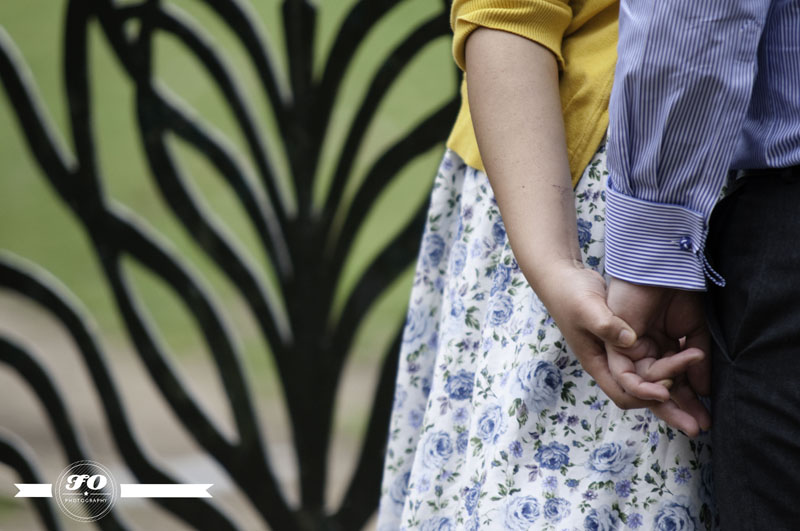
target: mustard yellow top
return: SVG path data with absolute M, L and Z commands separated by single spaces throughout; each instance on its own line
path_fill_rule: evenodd
M 551 50 L 557 60 L 560 71 L 560 92 L 571 174 L 574 187 L 599 145 L 608 126 L 608 105 L 617 55 L 616 51 L 619 4 L 618 0 L 453 0 L 451 14 L 451 26 L 454 32 L 453 53 L 456 62 L 461 69 L 465 69 L 464 50 L 466 39 L 477 27 L 485 27 L 514 33 L 534 41 Z M 461 86 L 462 104 L 455 124 L 447 141 L 447 146 L 460 155 L 468 165 L 484 171 L 473 129 L 467 98 L 467 76 L 465 72 Z

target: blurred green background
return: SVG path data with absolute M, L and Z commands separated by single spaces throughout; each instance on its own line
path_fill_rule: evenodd
M 161 196 L 148 169 L 136 121 L 133 84 L 118 63 L 96 20 L 91 23 L 89 45 L 93 126 L 105 194 L 127 210 L 172 251 L 186 261 L 218 303 L 242 353 L 252 389 L 263 400 L 277 400 L 279 394 L 268 349 L 238 292 L 193 241 Z M 0 93 L 0 248 L 37 264 L 65 285 L 77 298 L 98 329 L 105 352 L 112 358 L 133 350 L 94 252 L 78 221 L 52 190 L 30 154 L 4 91 Z M 399 77 L 372 120 L 347 185 L 345 197 L 351 197 L 366 172 L 383 150 L 399 139 L 415 124 L 448 101 L 457 89 L 448 36 L 442 36 L 423 49 Z M 11 0 L 0 2 L 0 28 L 15 44 L 37 90 L 43 112 L 67 153 L 73 150 L 66 107 L 62 41 L 66 0 Z M 314 200 L 318 206 L 325 197 L 334 166 L 352 120 L 374 74 L 389 54 L 413 29 L 443 9 L 441 1 L 403 0 L 369 33 L 353 60 L 338 96 L 315 184 Z M 424 203 L 444 148 L 443 143 L 407 164 L 377 202 L 360 232 L 338 288 L 337 309 L 370 261 L 404 225 L 416 209 Z M 161 86 L 235 151 L 255 183 L 258 179 L 239 128 L 220 92 L 195 57 L 171 36 L 160 33 L 156 40 L 156 69 Z M 274 165 L 280 172 L 286 204 L 293 205 L 292 192 L 267 100 L 249 60 L 237 37 L 203 2 L 188 0 L 163 1 L 193 23 L 226 59 L 267 142 Z M 234 195 L 210 166 L 191 149 L 173 137 L 170 143 L 183 172 L 208 210 L 269 287 L 273 282 L 271 270 L 252 227 Z M 211 360 L 195 324 L 171 291 L 134 261 L 125 262 L 126 273 L 170 353 L 179 363 L 197 358 Z M 397 326 L 402 322 L 413 272 L 411 268 L 377 302 L 359 330 L 351 363 L 372 367 L 383 354 Z M 245 3 L 269 46 L 284 87 L 286 62 L 279 0 L 249 0 Z M 351 0 L 319 0 L 314 63 L 317 76 L 344 17 L 355 2 Z M 336 428 L 358 438 L 363 431 L 369 404 L 336 417 Z

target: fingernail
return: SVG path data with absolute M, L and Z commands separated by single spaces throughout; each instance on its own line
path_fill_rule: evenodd
M 620 333 L 618 337 L 618 343 L 623 346 L 628 346 L 632 344 L 635 340 L 635 334 L 627 329 L 623 329 Z
M 670 390 L 673 384 L 673 380 L 671 379 L 665 379 L 658 382 L 657 383 L 663 386 L 667 389 Z

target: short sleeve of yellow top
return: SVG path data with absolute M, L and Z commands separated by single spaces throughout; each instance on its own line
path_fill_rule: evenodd
M 556 57 L 560 71 L 559 85 L 566 136 L 570 169 L 574 186 L 597 149 L 608 126 L 608 107 L 616 58 L 619 0 L 453 0 L 451 14 L 451 25 L 454 33 L 453 54 L 459 68 L 465 69 L 464 50 L 466 39 L 476 28 L 485 27 L 510 32 L 530 39 L 549 49 Z M 468 165 L 484 171 L 473 129 L 467 98 L 467 78 L 465 73 L 461 86 L 462 104 L 455 124 L 447 141 L 447 146 L 458 154 Z

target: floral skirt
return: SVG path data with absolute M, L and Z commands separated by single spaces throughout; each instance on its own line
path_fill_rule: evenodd
M 581 367 L 548 312 L 526 281 L 512 253 L 490 184 L 485 173 L 466 165 L 454 151 L 446 151 L 436 177 L 412 289 L 401 352 L 382 486 L 378 527 L 380 531 L 401 529 L 616 530 L 686 530 L 713 529 L 709 435 L 691 439 L 672 429 L 645 410 L 619 410 Z M 585 264 L 603 273 L 605 188 L 607 177 L 605 149 L 601 147 L 583 174 L 575 193 L 579 239 Z

